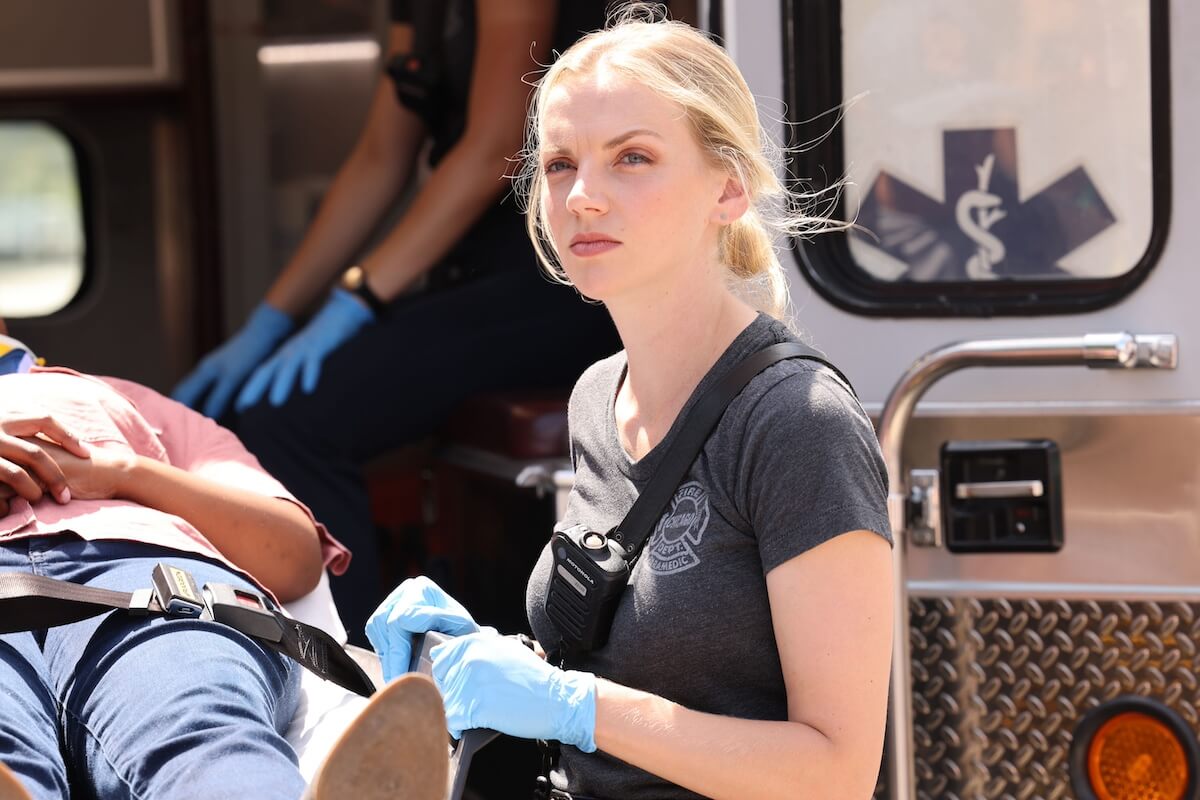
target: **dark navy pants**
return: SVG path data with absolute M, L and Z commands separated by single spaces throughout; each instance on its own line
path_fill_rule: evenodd
M 51 629 L 0 635 L 0 761 L 12 770 L 37 800 L 67 798 L 173 798 L 297 800 L 305 789 L 293 750 L 283 737 L 299 700 L 299 665 L 222 624 L 193 620 L 132 617 L 118 611 Z M 149 587 L 152 567 L 164 561 L 190 571 L 198 583 L 219 582 L 254 588 L 220 564 L 151 546 L 124 542 L 86 542 L 69 535 L 22 539 L 0 546 L 0 571 L 31 573 L 124 592 Z
M 570 386 L 589 363 L 619 350 L 619 342 L 605 309 L 582 300 L 572 288 L 550 283 L 533 265 L 397 300 L 387 318 L 371 325 L 325 360 L 315 393 L 306 396 L 298 388 L 282 407 L 272 407 L 267 399 L 243 413 L 234 425 L 239 437 L 269 471 L 314 512 L 315 516 L 354 552 L 349 572 L 332 580 L 331 589 L 352 641 L 363 642 L 365 620 L 387 594 L 379 579 L 379 546 L 371 519 L 362 467 L 370 458 L 428 436 L 468 397 L 485 391 Z

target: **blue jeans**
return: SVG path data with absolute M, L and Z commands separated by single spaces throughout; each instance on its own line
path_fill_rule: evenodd
M 283 736 L 299 700 L 299 665 L 224 625 L 196 620 L 134 617 L 115 612 L 61 627 L 0 635 L 0 760 L 16 774 L 35 798 L 249 798 L 297 800 L 304 788 L 294 751 Z M 0 547 L 0 572 L 25 572 L 121 591 L 149 587 L 152 567 L 163 560 L 191 572 L 199 584 L 218 582 L 254 589 L 220 564 L 156 547 L 126 542 L 84 542 L 71 534 L 14 541 Z

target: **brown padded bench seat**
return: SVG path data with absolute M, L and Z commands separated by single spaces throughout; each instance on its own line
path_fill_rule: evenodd
M 517 461 L 568 457 L 567 405 L 570 389 L 516 391 L 485 394 L 472 397 L 456 410 L 445 426 L 442 438 L 447 445 L 483 450 Z

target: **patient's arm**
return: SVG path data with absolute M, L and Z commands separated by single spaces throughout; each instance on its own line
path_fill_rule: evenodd
M 30 439 L 48 454 L 63 472 L 74 497 L 82 499 L 123 499 L 181 517 L 203 534 L 225 557 L 254 576 L 284 603 L 310 592 L 319 582 L 323 564 L 317 529 L 304 510 L 293 502 L 221 483 L 163 462 L 121 450 L 92 447 L 91 457 L 85 460 L 47 441 Z

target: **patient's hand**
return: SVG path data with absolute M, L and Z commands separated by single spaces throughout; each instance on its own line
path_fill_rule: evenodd
M 122 485 L 133 464 L 134 454 L 115 449 L 96 447 L 91 448 L 87 457 L 81 457 L 63 447 L 40 438 L 27 438 L 26 441 L 38 447 L 50 457 L 65 477 L 71 497 L 78 499 L 96 500 L 109 499 L 121 496 Z
M 91 453 L 74 434 L 53 417 L 45 414 L 5 411 L 0 414 L 0 517 L 6 516 L 10 510 L 10 501 L 16 497 L 21 497 L 34 504 L 47 493 L 61 503 L 69 502 L 71 495 L 68 479 L 60 465 L 42 446 L 52 441 L 62 445 L 58 449 L 79 461 L 88 459 Z

